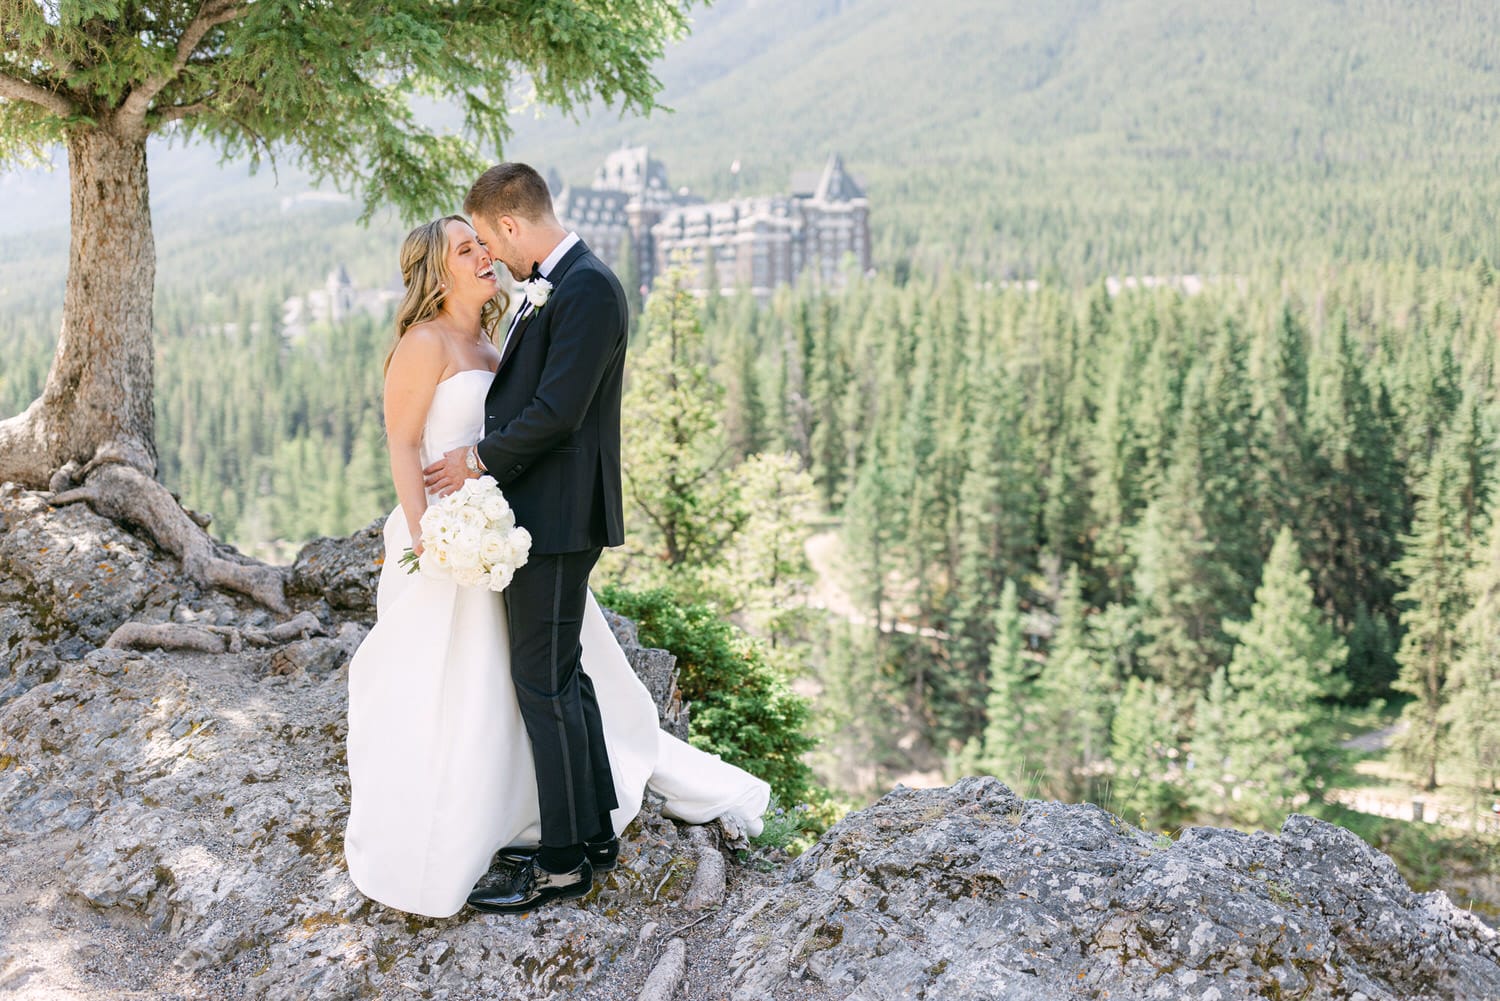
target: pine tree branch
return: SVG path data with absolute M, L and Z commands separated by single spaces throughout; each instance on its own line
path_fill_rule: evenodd
M 18 101 L 27 101 L 63 117 L 74 115 L 78 110 L 77 105 L 70 99 L 35 83 L 5 74 L 0 72 L 0 97 Z
M 182 105 L 174 105 L 159 109 L 154 112 L 156 125 L 164 124 L 192 116 L 209 110 L 209 104 L 205 99 L 193 103 Z
M 203 40 L 213 28 L 233 20 L 248 11 L 249 4 L 240 0 L 206 0 L 179 38 L 175 58 L 170 71 L 151 78 L 138 87 L 133 89 L 122 104 L 120 114 L 123 121 L 142 127 L 150 104 L 165 87 L 180 75 Z
M 215 110 L 236 123 L 241 129 L 251 144 L 261 146 L 275 165 L 269 143 L 254 127 L 234 114 L 235 103 L 247 97 L 253 100 L 255 96 L 253 87 L 240 83 L 208 91 L 196 100 L 179 104 L 172 104 L 152 109 L 148 113 L 149 128 L 154 131 L 158 126 Z
M 36 54 L 60 78 L 66 78 L 72 65 L 71 61 L 61 58 L 55 44 L 55 30 L 49 27 L 44 36 L 31 43 L 35 45 L 37 50 Z M 8 31 L 2 36 L 6 48 L 13 52 L 20 52 L 19 37 L 15 31 Z M 37 13 L 40 15 L 40 6 Z

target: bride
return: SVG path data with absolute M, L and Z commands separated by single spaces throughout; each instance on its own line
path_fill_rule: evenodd
M 447 451 L 482 438 L 484 399 L 500 357 L 493 340 L 509 297 L 498 288 L 494 262 L 465 218 L 450 215 L 415 228 L 403 242 L 400 261 L 405 293 L 397 313 L 395 346 L 386 361 L 385 420 L 399 504 L 384 523 L 384 559 L 377 592 L 377 621 L 350 664 L 347 754 L 352 796 L 344 851 L 351 878 L 365 895 L 399 910 L 435 917 L 456 914 L 498 850 L 539 843 L 539 811 L 530 746 L 511 679 L 506 611 L 501 594 L 407 573 L 399 561 L 406 548 L 422 553 L 420 518 L 428 503 L 422 469 Z M 755 835 L 770 795 L 766 783 L 659 730 L 656 709 L 590 594 L 582 630 L 583 666 L 595 687 L 619 803 L 610 818 L 619 835 L 636 814 L 647 784 L 665 798 L 664 813 L 693 824 L 729 815 Z

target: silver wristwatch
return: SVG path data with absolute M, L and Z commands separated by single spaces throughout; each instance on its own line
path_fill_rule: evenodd
M 471 475 L 476 476 L 480 475 L 483 471 L 478 459 L 477 448 L 471 445 L 467 450 L 465 456 L 465 464 L 468 471 Z

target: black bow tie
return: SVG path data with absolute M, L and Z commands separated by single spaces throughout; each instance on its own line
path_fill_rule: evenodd
M 526 281 L 530 281 L 542 279 L 543 275 L 540 271 L 538 262 L 533 262 L 533 267 Z

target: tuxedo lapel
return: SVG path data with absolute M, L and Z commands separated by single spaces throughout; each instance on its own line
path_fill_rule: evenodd
M 514 354 L 526 327 L 537 314 L 537 310 L 532 310 L 523 314 L 519 311 L 507 336 L 504 350 L 496 371 L 497 376 Z M 525 310 L 525 303 L 521 309 Z
M 524 302 L 508 333 L 502 356 L 496 370 L 497 377 L 514 353 L 526 329 L 539 312 L 541 308 L 527 310 Z M 546 278 L 556 292 L 559 287 L 562 279 L 570 268 L 590 250 L 580 238 L 558 262 Z M 548 302 L 552 301 L 550 296 Z

